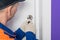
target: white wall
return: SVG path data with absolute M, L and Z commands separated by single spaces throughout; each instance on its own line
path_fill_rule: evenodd
M 51 0 L 42 0 L 42 40 L 51 40 Z
M 19 4 L 18 10 L 17 10 L 17 13 L 16 13 L 15 17 L 13 17 L 13 19 L 12 19 L 8 22 L 7 26 L 12 30 L 14 31 L 17 30 L 21 25 L 25 21 L 28 15 L 30 15 L 30 14 L 33 15 L 34 18 L 33 18 L 33 23 L 35 24 L 36 23 L 36 34 L 37 34 L 37 37 L 39 40 L 42 40 L 42 0 L 26 0 L 25 2 Z M 39 5 L 41 5 L 39 6 Z M 41 29 L 39 30 L 39 29 Z M 40 4 L 39 4 L 40 3 Z M 40 12 L 40 13 L 39 12 Z M 40 33 L 39 33 L 40 32 Z M 40 35 L 39 35 L 40 34 Z
M 16 14 L 14 18 L 13 16 L 13 20 L 12 18 L 8 23 L 7 26 L 10 26 L 8 27 L 14 31 L 19 28 L 22 23 L 26 20 L 27 16 L 31 14 L 32 16 L 33 14 L 34 19 L 33 18 L 34 21 L 32 22 L 36 21 L 36 30 L 37 28 L 36 32 L 37 30 L 36 34 L 37 32 L 37 37 L 39 40 L 51 40 L 51 0 L 27 0 L 24 2 L 19 4 L 19 6 Z M 37 20 L 34 20 L 35 18 Z M 40 32 L 39 30 L 40 28 Z M 39 35 L 40 33 L 40 37 Z M 39 20 L 40 20 L 40 21 L 39 22 Z M 41 39 L 39 39 L 39 38 L 40 38 Z
M 24 2 L 20 2 L 19 5 L 17 12 L 15 16 L 16 17 L 12 17 L 14 18 L 12 19 L 8 22 L 7 26 L 10 26 L 8 27 L 14 31 L 20 27 L 23 22 L 27 19 L 28 15 L 33 15 L 33 17 L 35 17 L 34 14 L 35 16 L 34 9 L 34 0 L 27 0 Z M 34 21 L 34 18 L 33 19 Z

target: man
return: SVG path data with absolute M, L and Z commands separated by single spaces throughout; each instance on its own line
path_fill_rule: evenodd
M 36 40 L 36 35 L 34 34 L 34 31 L 32 30 L 33 27 L 31 26 L 30 28 L 28 27 L 28 30 L 26 30 L 26 32 L 25 32 L 22 30 L 20 28 L 16 30 L 15 32 L 14 32 L 7 27 L 6 27 L 7 22 L 13 17 L 17 9 L 19 3 L 18 2 L 23 2 L 24 0 L 0 0 L 0 40 L 22 40 L 26 36 L 26 40 Z M 30 25 L 30 24 L 29 24 Z M 31 27 L 32 27 L 32 28 Z M 27 28 L 26 29 L 27 29 Z M 31 30 L 30 30 L 31 29 Z

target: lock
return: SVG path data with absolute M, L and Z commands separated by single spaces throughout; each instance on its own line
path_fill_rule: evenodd
M 27 17 L 27 22 L 28 24 L 32 21 L 33 17 L 34 16 L 30 15 Z

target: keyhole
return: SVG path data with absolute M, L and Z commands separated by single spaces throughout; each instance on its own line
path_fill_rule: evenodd
M 28 21 L 28 25 L 30 22 L 31 21 Z

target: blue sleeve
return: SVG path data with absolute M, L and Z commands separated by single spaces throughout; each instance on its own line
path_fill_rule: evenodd
M 30 32 L 26 32 L 26 40 L 37 40 L 36 37 L 36 35 L 34 33 Z
M 25 35 L 25 33 L 19 28 L 16 32 L 15 30 L 16 38 L 15 40 L 22 40 Z

